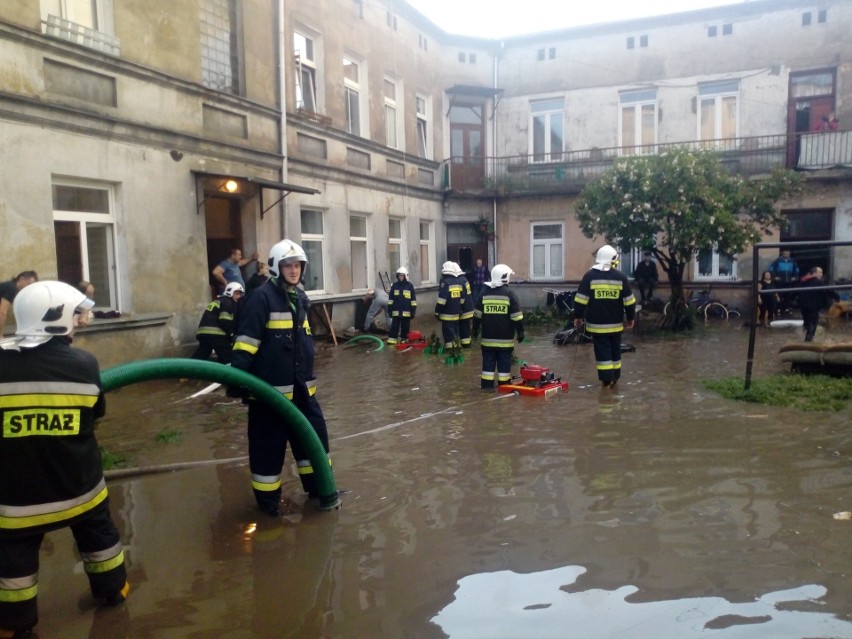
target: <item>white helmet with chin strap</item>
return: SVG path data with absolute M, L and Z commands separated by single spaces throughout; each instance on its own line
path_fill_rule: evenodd
M 268 261 L 270 276 L 276 278 L 281 277 L 281 264 L 289 264 L 297 261 L 301 263 L 301 277 L 305 277 L 305 272 L 308 261 L 307 257 L 302 247 L 290 240 L 284 239 L 276 244 L 270 249 Z
M 484 283 L 491 288 L 496 288 L 508 284 L 510 280 L 510 276 L 515 274 L 513 270 L 506 264 L 496 264 L 491 271 L 491 281 Z
M 407 279 L 409 275 L 409 272 L 407 268 L 403 266 L 400 266 L 396 271 L 396 275 L 404 275 Z
M 243 285 L 238 282 L 231 282 L 226 285 L 224 290 L 223 295 L 227 297 L 232 298 L 235 292 L 246 293 Z
M 600 248 L 595 255 L 595 263 L 592 268 L 603 271 L 609 271 L 613 266 L 617 266 L 618 251 L 610 245 L 607 244 Z
M 52 337 L 67 335 L 74 330 L 74 314 L 91 309 L 95 303 L 76 288 L 66 283 L 57 281 L 38 281 L 24 288 L 15 297 L 13 308 L 16 324 L 15 337 L 0 341 L 0 348 L 9 349 L 31 348 L 49 341 Z

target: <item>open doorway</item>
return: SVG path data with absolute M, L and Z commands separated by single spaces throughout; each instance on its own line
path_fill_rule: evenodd
M 834 209 L 811 209 L 809 210 L 784 211 L 789 224 L 780 233 L 780 242 L 805 242 L 828 241 L 832 240 L 832 234 L 834 215 Z M 822 267 L 827 281 L 833 281 L 832 264 L 832 249 L 826 246 L 817 246 L 797 247 L 790 248 L 792 258 L 796 260 L 801 275 L 805 275 L 812 268 L 816 266 Z
M 210 274 L 213 268 L 229 256 L 233 248 L 244 250 L 241 217 L 241 203 L 239 199 L 226 197 L 209 196 L 205 201 L 205 215 L 207 258 L 208 274 L 212 300 L 216 297 L 219 285 Z

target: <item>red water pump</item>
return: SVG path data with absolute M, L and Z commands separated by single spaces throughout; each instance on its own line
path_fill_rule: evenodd
M 531 364 L 523 364 L 520 369 L 520 383 L 502 384 L 498 386 L 498 392 L 540 397 L 567 391 L 569 387 L 568 383 L 564 382 L 549 369 L 542 366 Z

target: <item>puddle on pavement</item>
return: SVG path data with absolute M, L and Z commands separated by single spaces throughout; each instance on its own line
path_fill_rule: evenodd
M 323 514 L 300 493 L 289 453 L 283 517 L 274 520 L 254 510 L 247 466 L 244 409 L 220 391 L 182 402 L 206 382 L 149 382 L 109 393 L 108 416 L 98 428 L 100 443 L 135 466 L 159 466 L 188 461 L 231 460 L 190 469 L 109 480 L 112 509 L 122 533 L 133 591 L 124 608 L 93 611 L 68 530 L 48 534 L 42 553 L 39 637 L 140 638 L 397 638 L 656 637 L 852 637 L 849 602 L 852 522 L 834 520 L 833 513 L 852 510 L 852 438 L 848 412 L 815 414 L 726 401 L 701 387 L 701 378 L 745 374 L 747 331 L 734 326 L 704 331 L 690 340 L 630 339 L 637 352 L 624 354 L 623 380 L 617 392 L 598 390 L 591 346 L 553 346 L 548 332 L 529 330 L 534 339 L 516 348 L 518 358 L 548 367 L 570 384 L 569 392 L 544 399 L 502 396 L 478 390 L 480 355 L 474 350 L 456 367 L 417 352 L 371 351 L 371 345 L 323 350 L 317 358 L 321 402 L 329 424 L 336 484 L 347 492 L 341 510 Z M 785 371 L 776 354 L 781 344 L 801 339 L 799 333 L 773 330 L 760 333 L 754 374 Z

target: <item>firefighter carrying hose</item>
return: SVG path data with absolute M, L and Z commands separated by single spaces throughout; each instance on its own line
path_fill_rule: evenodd
M 327 454 L 329 450 L 327 427 L 320 405 L 314 396 L 316 385 L 313 368 L 314 346 L 308 321 L 309 298 L 298 286 L 304 276 L 308 261 L 305 252 L 298 244 L 286 239 L 272 246 L 268 259 L 270 279 L 246 297 L 238 315 L 231 365 L 253 374 L 273 386 L 291 400 L 313 426 Z M 311 497 L 318 497 L 314 470 L 308 455 L 291 431 L 290 424 L 264 403 L 245 395 L 244 389 L 228 388 L 229 396 L 241 396 L 248 405 L 248 434 L 250 469 L 254 494 L 259 508 L 270 516 L 280 515 L 281 480 L 287 442 L 291 445 L 303 489 Z
M 97 361 L 90 353 L 71 347 L 76 315 L 91 308 L 95 303 L 71 285 L 54 281 L 37 281 L 18 293 L 13 308 L 17 326 L 15 336 L 0 341 L 0 417 L 3 426 L 0 441 L 0 639 L 27 637 L 38 620 L 37 602 L 39 551 L 46 532 L 70 526 L 94 597 L 100 605 L 116 605 L 124 601 L 129 591 L 120 534 L 112 520 L 94 424 L 105 412 L 105 400 Z
M 226 285 L 223 294 L 219 296 L 207 306 L 200 320 L 196 335 L 199 345 L 192 357 L 193 359 L 208 360 L 212 352 L 216 353 L 219 362 L 226 364 L 230 363 L 232 348 L 234 322 L 239 302 L 245 292 L 243 285 L 238 282 L 231 282 Z

